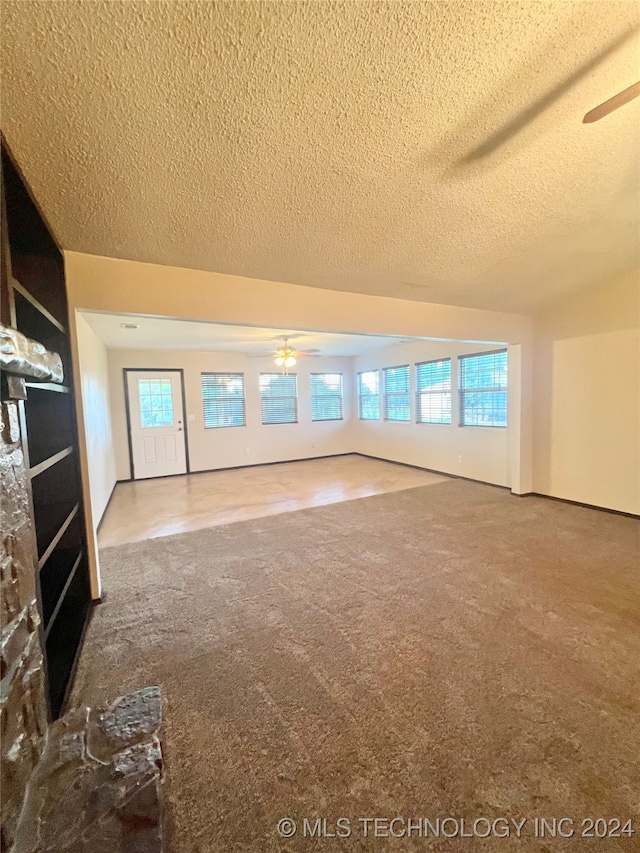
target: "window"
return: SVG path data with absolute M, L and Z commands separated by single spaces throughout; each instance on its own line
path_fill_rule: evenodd
M 171 381 L 167 379 L 151 379 L 145 380 L 139 379 L 138 384 L 138 390 L 140 414 L 140 424 L 142 428 L 167 427 L 174 427 L 173 403 Z
M 418 423 L 428 423 L 451 424 L 451 359 L 444 359 L 416 364 L 416 419 Z
M 262 408 L 262 424 L 272 424 L 297 423 L 297 376 L 293 374 L 260 374 L 260 388 Z
M 312 421 L 340 420 L 343 416 L 342 412 L 343 390 L 343 375 L 338 373 L 327 373 L 323 374 L 311 374 L 311 409 Z
M 507 350 L 459 357 L 460 426 L 474 426 L 507 427 Z
M 379 375 L 378 369 L 373 371 L 366 371 L 358 373 L 358 415 L 360 419 L 367 420 L 379 420 L 380 416 Z
M 386 421 L 410 421 L 410 388 L 409 365 L 399 367 L 385 368 L 383 372 L 384 416 Z
M 201 373 L 202 396 L 204 413 L 204 425 L 206 429 L 227 427 L 246 426 L 245 406 L 244 375 L 240 373 Z

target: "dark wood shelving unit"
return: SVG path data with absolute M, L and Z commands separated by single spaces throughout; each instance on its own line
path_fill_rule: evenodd
M 32 388 L 69 394 L 72 393 L 72 389 L 67 386 L 59 384 L 47 383 L 35 383 L 25 382 L 27 388 Z
M 42 621 L 41 638 L 45 652 L 45 665 L 50 717 L 55 720 L 62 712 L 70 689 L 91 605 L 84 515 L 79 467 L 79 456 L 63 257 L 11 156 L 3 137 L 2 142 L 2 203 L 7 226 L 3 228 L 4 254 L 9 262 L 3 271 L 2 290 L 3 322 L 60 355 L 64 369 L 64 384 L 26 381 L 26 398 L 20 402 L 22 442 L 29 474 L 38 600 Z

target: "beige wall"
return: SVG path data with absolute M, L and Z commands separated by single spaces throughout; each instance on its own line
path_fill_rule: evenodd
M 115 472 L 115 461 L 111 430 L 109 379 L 107 352 L 105 345 L 97 336 L 82 316 L 78 315 L 76 319 L 77 340 L 82 392 L 82 412 L 86 435 L 92 512 L 96 525 L 100 522 L 116 481 Z
M 640 341 L 639 337 L 640 273 L 636 271 L 617 280 L 582 292 L 576 296 L 558 303 L 535 318 L 534 399 L 534 490 L 541 493 L 623 511 L 640 513 Z
M 411 366 L 411 422 L 395 422 L 358 420 L 356 428 L 356 449 L 362 453 L 505 486 L 511 486 L 509 466 L 509 428 L 458 427 L 459 411 L 457 388 L 457 356 L 466 353 L 494 350 L 495 346 L 466 345 L 424 342 L 415 342 L 378 351 L 354 359 L 357 372 L 405 364 Z M 416 424 L 415 397 L 415 363 L 445 357 L 452 359 L 452 424 Z M 509 393 L 517 393 L 517 386 L 511 387 L 511 374 Z
M 113 259 L 73 252 L 64 252 L 69 300 L 76 309 L 142 314 L 277 328 L 429 337 L 446 339 L 531 343 L 531 318 L 521 315 L 349 293 L 194 270 Z
M 130 472 L 123 375 L 123 368 L 184 369 L 190 467 L 192 472 L 353 452 L 352 365 L 350 358 L 301 358 L 293 371 L 298 377 L 298 424 L 262 425 L 259 388 L 259 373 L 277 371 L 271 358 L 248 358 L 240 354 L 228 353 L 177 351 L 109 350 L 109 359 L 114 445 L 118 480 L 130 479 Z M 201 388 L 201 372 L 244 372 L 247 421 L 246 427 L 205 429 Z M 311 422 L 310 372 L 338 372 L 344 374 L 344 417 L 342 421 Z

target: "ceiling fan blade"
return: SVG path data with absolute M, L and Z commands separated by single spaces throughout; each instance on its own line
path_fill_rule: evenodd
M 320 357 L 321 351 L 319 350 L 303 350 L 299 351 L 295 350 L 295 358 L 304 357 L 310 357 L 308 358 Z M 265 351 L 257 353 L 245 353 L 245 358 L 274 358 L 277 354 L 273 351 Z
M 585 114 L 583 119 L 583 123 L 592 123 L 606 116 L 612 112 L 640 95 L 640 81 L 639 81 L 594 108 Z
M 255 343 L 262 344 L 266 346 L 272 343 L 272 342 L 278 345 L 283 345 L 285 335 L 281 334 L 277 334 L 269 337 L 264 337 L 264 335 L 260 335 L 243 337 L 242 340 L 245 343 Z M 286 336 L 288 340 L 293 340 L 302 337 L 302 333 L 289 335 Z

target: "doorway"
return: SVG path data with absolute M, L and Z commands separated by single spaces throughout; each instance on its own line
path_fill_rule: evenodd
M 124 368 L 127 405 L 127 414 L 131 471 L 131 479 L 136 480 L 188 473 L 183 372 L 179 370 L 128 369 Z

